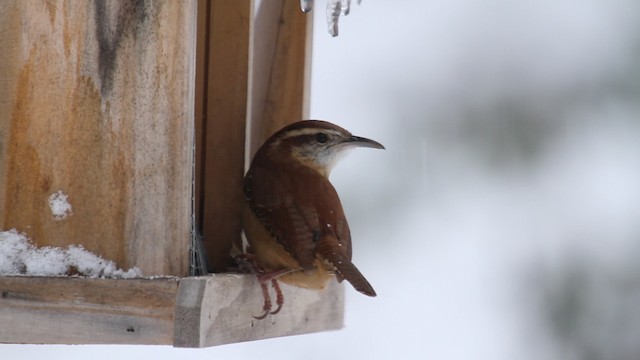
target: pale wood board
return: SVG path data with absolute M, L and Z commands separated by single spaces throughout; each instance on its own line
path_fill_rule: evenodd
M 0 229 L 14 228 L 26 232 L 38 245 L 65 246 L 77 243 L 124 268 L 139 266 L 145 275 L 187 275 L 191 219 L 196 0 L 139 2 L 127 1 L 32 1 L 10 0 L 0 2 L 0 164 Z M 58 190 L 66 194 L 74 212 L 66 220 L 56 221 L 49 207 L 48 198 Z
M 326 289 L 320 291 L 297 288 L 282 284 L 285 302 L 280 312 L 258 321 L 253 316 L 262 314 L 263 297 L 258 283 L 254 276 L 226 274 L 217 274 L 210 276 L 181 279 L 176 308 L 175 347 L 202 347 L 322 331 L 339 329 L 343 327 L 344 287 L 335 281 L 330 282 Z
M 173 345 L 177 347 L 202 347 L 337 329 L 343 327 L 344 287 L 334 281 L 323 291 L 308 290 L 282 285 L 285 303 L 280 313 L 261 320 L 254 319 L 253 315 L 261 314 L 263 301 L 259 285 L 253 275 L 217 274 L 203 277 L 116 280 L 110 279 L 23 277 L 0 277 L 0 343 L 63 344 L 140 344 Z
M 148 280 L 144 279 L 118 280 L 104 279 L 27 277 L 0 277 L 0 343 L 60 344 L 172 344 L 175 301 L 178 284 L 178 278 Z

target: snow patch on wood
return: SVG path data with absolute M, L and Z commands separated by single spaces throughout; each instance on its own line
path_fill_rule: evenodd
M 136 267 L 127 270 L 119 269 L 113 261 L 107 260 L 86 250 L 80 245 L 71 245 L 65 248 L 47 246 L 43 247 L 36 247 L 25 234 L 12 230 L 6 231 L 0 231 L 0 276 L 70 276 L 75 275 L 96 278 L 133 278 L 142 277 L 141 271 Z
M 56 221 L 60 221 L 66 219 L 70 215 L 72 215 L 72 207 L 68 200 L 68 195 L 64 194 L 61 190 L 57 192 L 52 194 L 49 198 L 49 205 L 52 213 Z

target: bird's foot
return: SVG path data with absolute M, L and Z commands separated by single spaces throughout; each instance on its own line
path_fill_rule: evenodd
M 284 296 L 277 280 L 277 278 L 282 276 L 300 270 L 298 269 L 286 269 L 268 272 L 267 272 L 256 263 L 255 255 L 246 253 L 237 256 L 235 260 L 242 272 L 254 274 L 259 282 L 264 300 L 263 309 L 263 314 L 259 316 L 254 316 L 254 318 L 259 320 L 265 318 L 270 314 L 277 314 L 281 309 L 284 303 Z M 273 307 L 268 287 L 269 282 L 274 290 L 276 297 L 276 302 L 277 308 L 272 311 L 272 307 Z
M 264 300 L 263 310 L 263 314 L 259 316 L 254 316 L 254 318 L 260 320 L 266 318 L 270 314 L 274 315 L 278 313 L 281 309 L 284 302 L 284 297 L 282 293 L 281 289 L 276 279 L 272 279 L 269 281 L 261 281 L 259 276 L 258 276 Z M 272 303 L 268 288 L 268 282 L 270 282 L 273 288 L 276 295 L 276 302 L 277 308 L 272 311 Z

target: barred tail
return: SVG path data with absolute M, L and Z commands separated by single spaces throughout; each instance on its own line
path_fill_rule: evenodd
M 334 238 L 328 237 L 319 242 L 316 248 L 317 253 L 325 260 L 329 262 L 335 268 L 336 276 L 339 282 L 345 279 L 351 283 L 356 290 L 368 296 L 376 297 L 376 292 L 370 284 L 362 274 L 350 260 L 350 254 L 342 253 L 338 246 L 333 245 L 338 242 Z
M 338 264 L 333 264 L 337 267 L 338 280 L 345 279 L 350 282 L 355 289 L 360 292 L 368 296 L 375 297 L 376 293 L 370 284 L 357 268 L 356 268 L 354 264 L 349 261 L 343 261 Z

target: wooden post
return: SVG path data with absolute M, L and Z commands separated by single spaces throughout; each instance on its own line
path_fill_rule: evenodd
M 308 116 L 312 18 L 299 10 L 299 0 L 272 0 L 261 2 L 254 18 L 250 0 L 200 0 L 198 7 L 209 16 L 200 15 L 207 22 L 199 24 L 200 32 L 199 48 L 205 48 L 198 54 L 198 81 L 204 81 L 202 100 L 196 99 L 196 118 L 202 119 L 196 141 L 202 143 L 197 166 L 197 193 L 201 194 L 197 212 L 203 233 L 209 266 L 214 272 L 223 272 L 232 265 L 230 253 L 234 243 L 239 248 L 241 225 L 239 219 L 244 171 L 248 163 L 245 154 L 251 156 L 262 142 L 280 127 Z M 245 144 L 246 122 L 249 126 L 249 151 Z
M 257 11 L 254 29 L 253 54 L 251 86 L 250 135 L 248 158 L 250 160 L 261 144 L 271 135 L 282 127 L 290 123 L 309 118 L 309 101 L 311 54 L 313 16 L 301 12 L 299 0 L 271 0 L 261 2 L 261 6 Z
M 198 79 L 205 81 L 202 98 L 207 100 L 198 110 L 202 112 L 202 162 L 199 167 L 202 176 L 198 178 L 202 204 L 201 208 L 202 228 L 209 267 L 215 272 L 225 272 L 232 263 L 230 253 L 233 242 L 239 240 L 241 232 L 240 213 L 240 205 L 243 200 L 242 187 L 244 172 L 245 128 L 247 113 L 247 99 L 249 60 L 249 34 L 251 15 L 251 0 L 211 0 L 200 2 L 201 10 L 207 12 L 208 20 L 199 26 L 209 28 L 200 46 L 205 46 L 202 62 L 203 67 L 198 68 Z
M 77 243 L 125 268 L 137 265 L 144 274 L 187 275 L 191 219 L 191 210 L 195 33 L 195 0 L 142 2 L 138 1 L 50 1 L 42 2 L 13 0 L 0 2 L 0 188 L 0 228 L 15 228 L 28 234 L 38 245 L 65 246 Z M 67 195 L 73 213 L 62 221 L 54 217 L 48 203 L 50 195 L 59 191 Z

